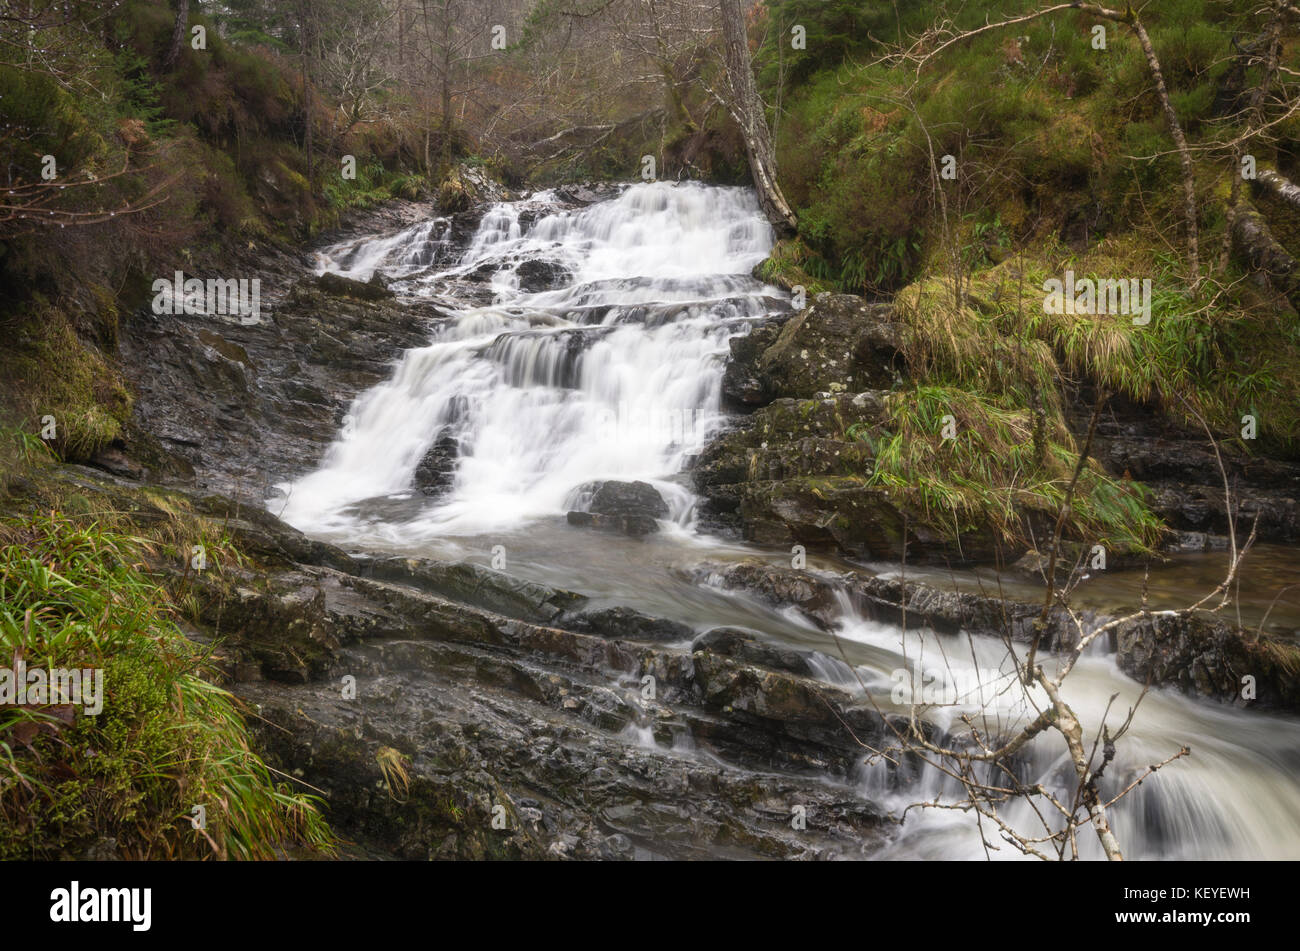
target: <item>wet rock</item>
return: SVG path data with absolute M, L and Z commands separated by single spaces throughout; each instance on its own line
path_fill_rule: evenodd
M 510 617 L 545 623 L 553 622 L 563 614 L 574 611 L 586 600 L 582 595 L 519 579 L 481 565 L 463 562 L 442 562 L 423 559 L 379 558 L 362 563 L 361 572 L 366 576 L 397 582 Z
M 362 300 L 377 301 L 391 298 L 395 295 L 388 287 L 386 282 L 378 272 L 366 283 L 329 272 L 318 276 L 317 283 L 323 292 L 330 295 L 350 297 Z
M 568 524 L 636 536 L 658 532 L 657 519 L 668 517 L 668 506 L 655 488 L 647 483 L 638 481 L 632 482 L 606 481 L 587 485 L 580 490 L 579 495 L 588 499 L 580 510 L 568 512 L 567 518 Z
M 1214 699 L 1239 706 L 1255 706 L 1293 710 L 1300 709 L 1300 681 L 1294 673 L 1300 669 L 1300 648 L 1294 642 L 1258 636 L 1240 630 L 1220 618 L 1181 613 L 1145 615 L 1117 628 L 1117 661 L 1121 669 L 1139 682 L 1172 687 L 1195 697 Z
M 515 272 L 521 289 L 527 292 L 533 293 L 551 290 L 564 286 L 570 281 L 570 274 L 567 268 L 558 263 L 537 259 L 530 259 L 521 263 Z
M 555 191 L 557 198 L 564 203 L 579 206 L 583 206 L 607 200 L 616 197 L 622 189 L 619 185 L 601 182 L 593 183 L 587 182 L 559 186 Z
M 339 644 L 326 613 L 326 600 L 316 572 L 306 570 L 268 574 L 240 573 L 231 589 L 220 581 L 200 573 L 194 584 L 202 591 L 200 621 L 225 635 L 222 646 L 243 678 L 301 684 L 322 677 L 332 664 Z
M 894 386 L 903 369 L 902 357 L 903 329 L 893 318 L 891 305 L 874 304 L 854 295 L 818 294 L 808 306 L 784 320 L 774 338 L 770 327 L 750 342 L 743 338 L 733 346 L 726 387 L 733 401 L 748 405 L 760 405 L 764 398 L 812 398 L 820 393 L 858 392 Z
M 852 572 L 839 575 L 785 568 L 753 560 L 726 565 L 701 565 L 687 571 L 685 576 L 709 585 L 752 592 L 774 606 L 798 608 L 808 619 L 828 629 L 842 614 L 842 597 L 863 618 L 913 629 L 925 628 L 948 634 L 962 632 L 1029 642 L 1042 605 L 939 588 L 931 585 Z M 1066 616 L 1056 611 L 1049 616 L 1040 642 L 1049 649 L 1069 646 L 1077 642 L 1077 631 Z M 1097 615 L 1079 611 L 1080 617 L 1090 623 Z
M 626 607 L 615 607 L 572 615 L 563 619 L 562 624 L 568 629 L 610 638 L 655 642 L 679 642 L 690 639 L 695 632 L 686 625 L 660 618 L 650 616 Z
M 624 516 L 574 511 L 569 511 L 566 516 L 567 523 L 574 526 L 637 537 L 655 533 L 660 530 L 656 520 L 650 517 L 636 515 Z
M 875 457 L 866 436 L 878 431 L 883 412 L 883 393 L 872 391 L 811 400 L 780 399 L 761 409 L 712 441 L 700 455 L 693 473 L 696 489 L 704 496 L 703 515 L 706 526 L 731 528 L 749 542 L 787 548 L 794 544 L 838 551 L 858 558 L 901 558 L 905 540 L 912 546 L 908 554 L 919 558 L 932 551 L 938 557 L 951 557 L 951 552 L 913 519 L 907 539 L 904 535 L 905 514 L 885 489 L 868 485 Z M 972 537 L 969 547 L 979 550 L 979 539 Z
M 730 408 L 745 411 L 771 402 L 777 395 L 773 381 L 758 369 L 759 359 L 765 351 L 775 343 L 781 332 L 781 326 L 788 317 L 784 315 L 752 327 L 748 333 L 732 338 L 729 343 L 730 357 L 726 364 L 722 385 L 723 403 Z
M 889 489 L 869 483 L 875 461 L 870 439 L 882 433 L 885 394 L 877 390 L 805 400 L 779 399 L 757 411 L 711 441 L 700 456 L 692 475 L 698 492 L 703 496 L 702 522 L 711 529 L 730 529 L 753 543 L 784 548 L 797 544 L 866 560 L 898 560 L 905 557 L 917 563 L 967 564 L 1018 555 L 989 533 L 977 530 L 962 533 L 955 543 L 927 524 L 927 520 L 901 503 Z
M 692 649 L 730 657 L 748 664 L 803 676 L 812 676 L 815 672 L 808 659 L 813 653 L 766 642 L 760 632 L 738 627 L 718 627 L 710 630 L 699 636 L 692 645 Z
M 500 268 L 500 264 L 492 261 L 481 264 L 464 275 L 463 279 L 467 281 L 478 282 L 489 282 L 493 276 Z
M 258 322 L 247 325 L 201 315 L 156 315 L 145 309 L 123 325 L 121 351 L 123 368 L 138 392 L 133 419 L 121 451 L 146 465 L 152 479 L 175 483 L 188 480 L 206 488 L 260 504 L 271 494 L 271 486 L 311 468 L 336 436 L 349 405 L 358 392 L 389 377 L 393 361 L 403 350 L 423 344 L 442 313 L 430 301 L 398 301 L 366 290 L 336 295 L 325 293 L 314 278 L 302 279 L 296 264 L 285 274 L 275 271 L 263 275 L 263 312 Z M 347 286 L 352 291 L 370 286 L 351 281 Z M 271 258 L 266 266 L 289 268 Z
M 641 515 L 657 518 L 667 517 L 669 510 L 667 505 L 654 487 L 647 483 L 638 481 L 630 482 L 605 481 L 597 484 L 587 510 L 602 515 L 620 516 Z
M 1106 641 L 1122 671 L 1140 682 L 1177 689 L 1192 696 L 1245 706 L 1300 710 L 1300 684 L 1293 672 L 1300 668 L 1300 649 L 1294 642 L 1243 631 L 1219 618 L 1176 612 L 1138 614 L 1117 624 Z M 685 573 L 701 583 L 748 591 L 777 606 L 794 606 L 816 623 L 829 627 L 840 614 L 838 595 L 846 598 L 858 614 L 875 621 L 951 634 L 960 632 L 1027 643 L 1034 639 L 1042 604 L 943 589 L 927 584 L 870 576 L 855 572 L 833 575 L 788 569 L 754 561 L 727 565 L 701 565 Z M 1039 643 L 1046 650 L 1072 649 L 1079 641 L 1079 626 L 1064 612 L 1056 608 L 1047 615 Z M 1085 633 L 1115 620 L 1109 615 L 1075 610 Z M 1249 700 L 1242 697 L 1248 675 L 1255 696 Z
M 445 494 L 453 485 L 460 452 L 460 439 L 450 431 L 444 430 L 417 465 L 414 475 L 414 485 L 423 495 L 433 497 Z
M 309 537 L 259 506 L 219 495 L 184 493 L 191 497 L 196 512 L 221 520 L 222 525 L 243 552 L 254 557 L 267 566 L 286 566 L 301 565 L 324 566 L 347 572 L 355 571 L 357 566 L 351 557 L 336 547 Z
M 1165 551 L 1181 554 L 1190 553 L 1199 553 L 1217 551 L 1227 551 L 1230 547 L 1230 541 L 1228 537 L 1200 532 L 1173 532 L 1164 547 Z
M 1151 491 L 1150 507 L 1175 533 L 1227 536 L 1229 517 L 1223 482 L 1226 473 L 1237 508 L 1235 528 L 1241 538 L 1254 528 L 1260 541 L 1300 543 L 1300 464 L 1245 450 L 1227 434 L 1218 434 L 1218 454 L 1203 430 L 1180 425 L 1150 406 L 1113 396 L 1098 424 L 1094 454 L 1116 477 L 1144 482 Z M 1076 433 L 1086 432 L 1089 414 L 1083 407 L 1096 397 L 1087 387 L 1080 395 L 1071 424 Z M 1183 548 L 1176 534 L 1169 535 L 1166 546 L 1172 550 Z
M 862 750 L 845 725 L 865 739 L 883 737 L 883 721 L 838 690 L 784 672 L 761 669 L 709 650 L 633 644 L 504 618 L 390 582 L 342 576 L 323 569 L 324 614 L 339 643 L 329 677 L 292 686 L 258 681 L 236 684 L 237 693 L 260 711 L 253 726 L 261 749 L 274 765 L 323 790 L 334 826 L 370 849 L 405 858 L 794 857 L 860 856 L 878 845 L 885 817 L 844 786 Z M 791 801 L 806 806 L 810 828 L 792 835 L 788 820 Z M 395 786 L 378 763 L 398 755 L 406 778 Z M 363 604 L 374 623 L 359 640 L 351 632 Z M 705 760 L 673 749 L 682 737 L 713 755 Z M 605 686 L 610 669 L 627 671 L 628 691 Z M 628 729 L 638 725 L 654 738 L 651 746 L 628 742 Z M 345 673 L 355 678 L 356 696 L 346 700 L 337 682 Z M 639 687 L 645 674 L 657 679 L 655 698 L 645 697 Z M 493 828 L 493 811 L 506 816 L 505 828 Z M 809 769 L 818 775 L 803 778 L 791 772 Z
M 1180 531 L 1226 536 L 1229 524 L 1228 505 L 1222 486 L 1179 483 L 1157 483 L 1153 488 L 1151 509 L 1173 528 Z M 1300 540 L 1300 492 L 1293 493 L 1237 483 L 1233 503 L 1236 508 L 1235 527 L 1240 536 L 1246 536 L 1254 527 L 1260 540 L 1293 543 Z

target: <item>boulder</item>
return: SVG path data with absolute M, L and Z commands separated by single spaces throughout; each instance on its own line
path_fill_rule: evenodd
M 530 259 L 520 264 L 515 273 L 521 290 L 531 293 L 541 292 L 564 286 L 570 280 L 570 274 L 567 268 L 558 263 L 536 259 Z
M 388 299 L 394 297 L 394 292 L 388 287 L 385 279 L 377 271 L 368 282 L 363 282 L 327 271 L 317 278 L 317 284 L 323 292 L 330 295 L 356 298 L 362 300 L 375 301 Z
M 826 293 L 817 295 L 810 305 L 777 323 L 767 324 L 732 342 L 732 352 L 724 380 L 724 390 L 730 403 L 751 407 L 781 397 L 809 399 L 823 393 L 838 393 L 890 388 L 900 379 L 904 366 L 902 355 L 904 326 L 893 319 L 892 305 L 872 303 L 858 296 Z
M 607 481 L 585 485 L 580 491 L 581 496 L 589 495 L 589 501 L 577 510 L 568 512 L 568 524 L 636 536 L 658 532 L 657 519 L 666 518 L 669 513 L 668 506 L 655 488 L 647 483 L 638 481 L 632 482 Z
M 460 452 L 460 439 L 448 430 L 444 430 L 425 455 L 417 466 L 414 475 L 414 487 L 426 496 L 435 497 L 445 494 L 453 484 Z

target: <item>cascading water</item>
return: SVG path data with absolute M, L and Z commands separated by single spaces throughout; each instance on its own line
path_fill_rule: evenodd
M 405 353 L 388 381 L 361 395 L 318 470 L 292 483 L 270 506 L 305 531 L 347 545 L 423 556 L 482 559 L 498 542 L 507 545 L 511 573 L 688 623 L 700 631 L 716 625 L 740 625 L 817 652 L 810 662 L 820 679 L 852 690 L 864 684 L 887 705 L 893 672 L 936 661 L 939 644 L 952 676 L 1003 668 L 1006 647 L 993 641 L 944 638 L 862 620 L 845 600 L 836 644 L 791 611 L 776 611 L 747 596 L 685 581 L 676 567 L 753 555 L 755 551 L 689 531 L 694 498 L 678 477 L 689 457 L 721 423 L 720 390 L 727 342 L 753 318 L 787 307 L 779 292 L 748 276 L 770 248 L 772 235 L 749 190 L 658 184 L 631 186 L 615 198 L 581 209 L 565 209 L 551 192 L 489 208 L 467 250 L 455 261 L 447 220 L 426 221 L 395 235 L 338 246 L 323 252 L 318 267 L 364 280 L 379 270 L 403 293 L 430 297 L 449 312 L 426 346 Z M 1185 743 L 1193 749 L 1111 810 L 1112 823 L 1129 857 L 1300 857 L 1300 721 L 1242 711 L 1153 690 L 1146 698 L 1109 771 L 1110 784 L 1126 783 Z M 562 513 L 583 503 L 588 484 L 605 479 L 649 481 L 670 505 L 667 531 L 640 540 L 568 528 Z M 914 809 L 884 857 L 986 857 L 970 814 Z M 1090 728 L 1099 723 L 1112 694 L 1111 723 L 1141 692 L 1103 653 L 1083 657 L 1066 682 L 1065 698 Z M 933 769 L 900 786 L 883 766 L 863 764 L 856 781 L 863 796 L 897 811 L 921 800 L 951 801 L 959 791 Z M 1035 740 L 1024 759 L 1025 780 L 1065 791 L 1070 769 L 1055 733 Z M 446 443 L 456 448 L 446 483 L 432 497 L 415 490 L 416 473 L 432 448 Z M 628 744 L 654 746 L 654 732 L 640 720 L 628 726 Z M 1019 830 L 1036 826 L 1027 808 L 1013 804 L 1004 813 Z M 695 756 L 688 731 L 673 741 L 672 755 Z M 1080 836 L 1084 856 L 1099 854 L 1095 838 Z M 995 697 L 992 707 L 1006 719 L 1019 712 Z M 962 709 L 956 705 L 940 715 L 941 727 Z M 993 858 L 1019 854 L 1006 845 Z
M 1207 858 L 1296 858 L 1300 846 L 1300 724 L 1292 718 L 1240 712 L 1157 689 L 1144 697 L 1100 788 L 1104 798 L 1112 798 L 1186 743 L 1193 755 L 1172 763 L 1108 809 L 1108 818 L 1128 857 L 1178 859 Z M 969 735 L 958 719 L 963 713 L 1006 730 L 1028 723 L 1046 704 L 1040 688 L 1035 688 L 1037 706 L 1027 705 L 1005 645 L 993 639 L 901 630 L 860 618 L 845 599 L 838 636 L 875 649 L 871 667 L 860 673 L 884 710 L 891 706 L 891 686 L 904 685 L 903 697 L 917 699 L 917 687 L 931 691 L 937 704 L 928 718 L 942 728 Z M 1141 685 L 1121 673 L 1112 655 L 1089 650 L 1065 679 L 1061 693 L 1085 727 L 1085 745 L 1092 744 L 1103 720 L 1114 733 L 1141 694 Z M 880 858 L 983 858 L 987 856 L 971 813 L 912 808 L 906 833 Z M 936 769 L 922 769 L 910 783 L 899 784 L 882 760 L 864 761 L 859 776 L 863 795 L 896 811 L 919 802 L 950 804 L 967 798 L 959 781 Z M 1030 745 L 1022 758 L 1025 785 L 1041 782 L 1061 800 L 1067 802 L 1076 783 L 1061 736 L 1050 730 Z M 1044 835 L 1043 827 L 1025 799 L 999 807 L 1003 820 L 1023 835 Z M 1104 857 L 1090 826 L 1082 826 L 1078 839 L 1081 858 Z M 1002 850 L 988 857 L 1020 856 L 986 821 L 985 836 Z M 894 679 L 882 682 L 880 672 L 892 657 Z M 1052 821 L 1049 805 L 1038 799 L 1038 807 Z
M 402 526 L 403 537 L 472 535 L 513 528 L 531 519 L 564 513 L 581 485 L 599 479 L 648 480 L 660 490 L 678 523 L 690 517 L 691 494 L 671 479 L 720 421 L 720 369 L 728 338 L 744 329 L 744 320 L 778 309 L 777 291 L 747 276 L 771 247 L 771 231 L 748 190 L 655 184 L 630 187 L 618 198 L 576 212 L 556 211 L 547 192 L 529 202 L 497 204 L 486 214 L 470 247 L 457 267 L 429 274 L 414 263 L 430 258 L 431 227 L 424 223 L 393 237 L 342 249 L 337 260 L 327 255 L 322 266 L 361 278 L 381 268 L 411 293 L 436 295 L 448 282 L 490 268 L 496 302 L 455 313 L 427 347 L 407 352 L 391 380 L 358 399 L 344 435 L 331 447 L 320 470 L 288 487 L 284 518 L 317 532 L 363 534 L 351 503 L 408 492 L 420 460 L 441 436 L 454 434 L 460 453 L 447 495 Z M 519 266 L 538 261 L 571 277 L 563 288 L 532 293 L 520 289 Z M 542 215 L 529 226 L 520 223 L 525 210 Z

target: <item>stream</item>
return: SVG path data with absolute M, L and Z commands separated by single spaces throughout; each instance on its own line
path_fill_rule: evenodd
M 852 690 L 871 689 L 888 709 L 892 672 L 919 663 L 959 671 L 1011 669 L 1001 642 L 904 630 L 858 617 L 846 600 L 832 636 L 797 615 L 686 576 L 691 566 L 759 557 L 789 568 L 790 552 L 763 550 L 700 532 L 687 472 L 694 456 L 727 422 L 720 391 L 729 340 L 766 315 L 789 309 L 788 295 L 749 276 L 774 239 L 749 189 L 658 183 L 629 186 L 607 200 L 575 208 L 548 192 L 491 206 L 466 250 L 452 248 L 446 221 L 425 221 L 395 234 L 353 240 L 321 251 L 318 268 L 366 281 L 379 270 L 399 294 L 430 298 L 447 313 L 426 346 L 406 351 L 387 381 L 361 394 L 318 468 L 283 488 L 270 508 L 302 531 L 350 550 L 490 564 L 514 575 L 685 623 L 698 633 L 722 625 L 750 628 L 777 642 L 820 652 L 825 679 Z M 1300 858 L 1300 721 L 1152 691 L 1146 696 L 1108 774 L 1110 795 L 1186 743 L 1193 754 L 1167 767 L 1111 810 L 1112 825 L 1129 858 Z M 670 509 L 657 534 L 636 538 L 573 527 L 565 520 L 600 480 L 645 481 L 656 488 Z M 1300 580 L 1300 556 L 1275 546 L 1257 553 L 1262 569 L 1238 595 L 1243 623 L 1293 635 L 1300 624 L 1300 591 L 1278 594 Z M 964 812 L 913 809 L 880 858 L 982 858 L 987 855 L 973 818 Z M 1108 722 L 1116 724 L 1141 690 L 1100 650 L 1081 658 L 1063 693 L 1088 728 L 1099 723 L 1115 693 Z M 864 762 L 852 778 L 853 792 L 896 813 L 917 800 L 951 800 L 957 789 L 932 770 L 900 786 L 881 765 Z M 1157 605 L 1214 587 L 1224 556 L 1198 554 L 1156 570 L 1147 584 Z M 1084 583 L 1080 602 L 1098 610 L 1134 604 L 1142 594 L 1142 573 L 1113 571 Z M 1070 767 L 1056 733 L 1038 739 L 1026 759 L 1027 780 L 1064 790 Z M 446 483 L 431 495 L 412 487 L 422 461 L 439 440 L 457 447 Z M 898 570 L 808 557 L 810 571 Z M 992 577 L 969 572 L 926 579 L 972 587 Z M 1017 827 L 1033 828 L 1027 805 L 1005 812 Z M 543 289 L 526 290 L 537 271 L 559 276 Z M 1096 839 L 1083 836 L 1082 856 L 1100 857 Z M 996 712 L 1014 717 L 1015 704 L 996 698 Z M 1010 594 L 1042 590 L 1022 581 Z M 1017 855 L 1006 843 L 992 858 Z M 654 742 L 629 733 L 627 743 Z

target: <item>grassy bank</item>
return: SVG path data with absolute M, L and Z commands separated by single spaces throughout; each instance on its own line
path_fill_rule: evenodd
M 215 523 L 199 520 L 161 498 L 148 505 L 149 518 L 110 507 L 51 478 L 53 461 L 41 441 L 6 430 L 0 454 L 7 480 L 0 493 L 0 654 L 6 667 L 102 670 L 102 710 L 96 715 L 52 697 L 37 697 L 24 706 L 0 706 L 0 858 L 65 858 L 89 855 L 137 858 L 272 858 L 291 848 L 331 852 L 334 840 L 312 797 L 272 773 L 249 747 L 243 709 L 217 682 L 210 652 L 183 634 L 188 579 L 158 574 L 150 567 L 159 557 L 178 558 L 198 538 L 213 573 L 240 555 Z
M 1263 61 L 1241 51 L 1267 34 L 1268 10 L 1237 0 L 1173 0 L 1139 10 L 1191 155 L 1200 254 L 1193 278 L 1179 157 L 1146 55 L 1130 26 L 1069 9 L 959 40 L 923 62 L 895 56 L 947 16 L 954 33 L 1043 8 L 1031 2 L 922 3 L 870 6 L 839 1 L 768 0 L 758 62 L 776 138 L 783 189 L 799 215 L 798 236 L 779 244 L 760 272 L 775 283 L 894 298 L 912 385 L 891 397 L 888 434 L 874 437 L 874 481 L 906 496 L 934 528 L 949 535 L 980 526 L 1011 540 L 1024 530 L 1015 510 L 1054 512 L 1080 449 L 1081 394 L 1104 390 L 1162 420 L 1201 431 L 1202 419 L 1232 452 L 1293 457 L 1300 448 L 1300 320 L 1286 288 L 1260 280 L 1240 254 L 1226 254 L 1230 199 L 1253 203 L 1285 251 L 1296 254 L 1292 214 L 1251 187 L 1231 187 L 1237 169 L 1229 143 L 1248 132 L 1250 89 L 1262 81 Z M 1141 487 L 1090 464 L 1082 474 L 1066 534 L 1141 550 L 1159 536 Z M 1046 312 L 1046 280 L 1082 278 L 1151 281 L 1150 323 L 1134 324 L 1129 314 Z M 1266 134 L 1249 140 L 1257 164 L 1292 176 L 1300 164 L 1300 119 L 1282 103 Z M 1284 37 L 1279 58 L 1284 69 L 1297 66 L 1294 42 Z M 952 417 L 962 438 L 942 440 L 942 418 Z M 806 31 L 806 47 L 791 49 L 792 23 Z M 1241 439 L 1244 417 L 1253 418 L 1257 438 Z M 1097 26 L 1105 27 L 1105 47 L 1095 43 Z M 950 156 L 952 177 L 940 174 Z

